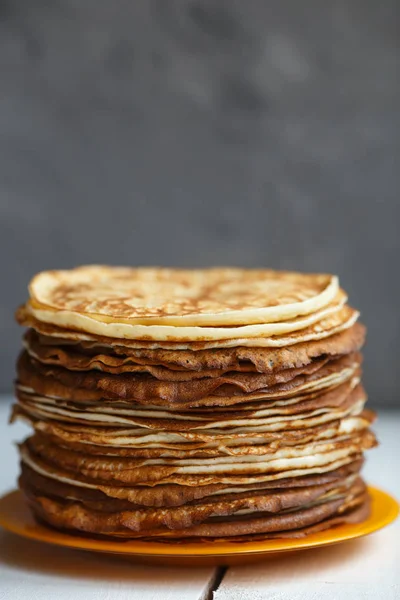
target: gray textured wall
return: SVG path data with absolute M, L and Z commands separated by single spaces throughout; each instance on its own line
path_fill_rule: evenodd
M 0 389 L 9 390 L 21 332 L 12 322 L 13 307 L 25 299 L 28 279 L 38 270 L 90 262 L 189 265 L 219 264 L 258 265 L 338 272 L 355 305 L 361 309 L 370 332 L 366 358 L 366 379 L 372 403 L 398 403 L 399 375 L 399 171 L 400 88 L 399 79 L 399 18 L 396 0 L 301 1 L 145 0 L 60 0 L 56 1 L 4 0 L 0 5 L 0 266 L 1 272 L 0 321 L 1 330 Z

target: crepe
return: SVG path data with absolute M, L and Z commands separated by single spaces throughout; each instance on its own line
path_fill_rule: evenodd
M 165 434 L 144 433 L 138 428 L 113 427 L 101 425 L 75 424 L 32 416 L 35 410 L 29 411 L 18 405 L 13 412 L 13 420 L 18 418 L 30 425 L 39 433 L 43 433 L 53 442 L 62 446 L 107 456 L 131 456 L 141 458 L 168 457 L 180 458 L 191 457 L 209 457 L 225 455 L 234 456 L 264 454 L 267 448 L 276 448 L 329 439 L 338 436 L 344 436 L 367 429 L 374 422 L 374 413 L 365 409 L 353 415 L 354 408 L 346 414 L 337 412 L 332 419 L 320 419 L 320 423 L 315 423 L 316 419 L 291 421 L 279 429 L 276 424 L 267 431 L 244 431 L 233 434 L 230 430 L 218 432 L 193 432 Z
M 115 374 L 129 372 L 146 372 L 161 380 L 177 380 L 182 381 L 206 377 L 218 377 L 230 371 L 239 372 L 254 372 L 265 373 L 304 366 L 321 355 L 334 357 L 357 352 L 365 341 L 365 327 L 358 322 L 348 329 L 325 339 L 296 344 L 295 348 L 257 348 L 239 347 L 223 349 L 210 349 L 195 351 L 187 350 L 135 349 L 122 346 L 102 345 L 89 342 L 73 342 L 39 335 L 31 328 L 24 337 L 24 344 L 29 356 L 44 364 L 62 366 L 70 370 L 84 371 L 89 370 L 98 370 Z
M 121 374 L 117 375 L 97 373 L 97 371 L 73 372 L 63 368 L 44 365 L 29 357 L 26 353 L 22 353 L 18 362 L 18 382 L 24 387 L 45 395 L 79 401 L 91 401 L 105 399 L 112 401 L 122 400 L 127 401 L 132 400 L 143 404 L 191 406 L 240 403 L 255 397 L 273 397 L 299 394 L 308 389 L 317 389 L 341 382 L 352 375 L 359 369 L 361 358 L 357 353 L 347 355 L 335 360 L 319 359 L 302 368 L 285 370 L 270 374 L 246 373 L 230 373 L 220 377 L 199 379 L 191 381 L 161 381 L 146 375 Z
M 210 500 L 203 500 L 177 507 L 160 509 L 134 507 L 117 501 L 88 501 L 81 498 L 66 499 L 59 496 L 45 496 L 42 489 L 36 490 L 22 476 L 21 483 L 35 511 L 48 522 L 54 526 L 70 529 L 74 528 L 86 532 L 116 536 L 132 537 L 141 536 L 180 538 L 188 535 L 205 537 L 232 536 L 296 529 L 317 523 L 333 515 L 358 506 L 366 499 L 366 487 L 361 479 L 352 477 L 338 481 L 290 490 L 278 488 L 257 493 L 237 495 L 234 499 L 214 498 Z
M 366 399 L 365 391 L 356 378 L 328 392 L 295 398 L 293 403 L 282 406 L 282 402 L 260 402 L 242 406 L 242 410 L 228 411 L 216 411 L 211 416 L 209 410 L 171 411 L 154 407 L 144 408 L 140 405 L 133 406 L 104 403 L 100 406 L 93 404 L 81 404 L 18 391 L 19 408 L 26 414 L 37 419 L 53 420 L 60 424 L 67 423 L 98 426 L 131 427 L 131 431 L 138 431 L 138 437 L 148 434 L 150 429 L 153 436 L 157 435 L 165 442 L 168 438 L 167 432 L 171 433 L 171 439 L 175 440 L 181 436 L 183 441 L 188 433 L 208 439 L 211 435 L 218 436 L 220 441 L 223 436 L 232 440 L 239 435 L 306 427 L 310 421 L 314 426 L 351 415 L 355 416 L 362 412 Z
M 103 504 L 110 501 L 109 507 L 125 509 L 131 509 L 135 507 L 173 507 L 196 504 L 204 500 L 226 500 L 247 497 L 252 493 L 271 493 L 271 490 L 292 490 L 328 484 L 338 485 L 341 480 L 358 477 L 364 460 L 360 458 L 348 464 L 323 473 L 303 475 L 294 477 L 274 479 L 262 482 L 233 487 L 222 483 L 217 483 L 198 487 L 173 484 L 167 484 L 156 486 L 106 486 L 77 481 L 67 481 L 68 477 L 64 477 L 54 469 L 49 470 L 49 477 L 44 467 L 45 475 L 40 474 L 40 465 L 32 468 L 25 462 L 21 461 L 21 482 L 37 492 L 41 492 L 47 496 L 78 500 L 88 505 L 92 503 Z
M 62 323 L 74 329 L 74 319 L 79 323 L 81 316 L 91 317 L 101 323 L 117 323 L 133 325 L 168 325 L 181 327 L 207 325 L 216 326 L 262 324 L 277 322 L 313 313 L 327 306 L 336 296 L 339 288 L 337 278 L 330 275 L 305 274 L 267 270 L 223 268 L 188 270 L 179 269 L 145 268 L 137 269 L 100 266 L 87 266 L 65 271 L 53 271 L 43 272 L 34 277 L 29 287 L 33 314 L 38 310 L 53 312 L 50 322 L 56 325 L 61 323 L 57 318 L 57 313 L 69 314 L 68 319 L 63 318 Z
M 17 311 L 17 321 L 30 328 L 24 338 L 24 349 L 17 363 L 16 398 L 11 420 L 20 419 L 31 426 L 34 433 L 20 445 L 21 475 L 19 483 L 36 518 L 47 525 L 85 535 L 105 536 L 123 540 L 133 538 L 173 543 L 197 540 L 250 540 L 281 536 L 298 537 L 345 522 L 358 522 L 368 517 L 369 497 L 360 473 L 365 451 L 378 444 L 370 428 L 376 415 L 365 407 L 367 397 L 361 381 L 362 348 L 366 328 L 357 321 L 359 313 L 350 307 L 336 277 L 243 269 L 184 270 L 95 267 L 41 273 L 31 281 L 29 301 Z
M 31 461 L 47 460 L 53 468 L 69 471 L 80 479 L 105 485 L 111 481 L 123 485 L 161 485 L 167 483 L 176 483 L 182 485 L 207 485 L 215 483 L 227 483 L 232 484 L 257 483 L 273 479 L 279 473 L 280 477 L 291 476 L 295 473 L 304 474 L 319 472 L 328 465 L 346 464 L 363 451 L 375 446 L 375 438 L 369 431 L 362 435 L 350 437 L 344 440 L 306 444 L 302 446 L 273 450 L 261 455 L 224 456 L 217 458 L 160 458 L 138 459 L 129 457 L 95 456 L 68 448 L 64 449 L 46 440 L 43 436 L 35 435 L 28 439 L 23 447 Z
M 242 346 L 259 347 L 283 347 L 307 341 L 323 339 L 349 328 L 358 320 L 359 312 L 346 305 L 341 307 L 337 304 L 326 309 L 328 313 L 326 317 L 318 319 L 308 326 L 305 326 L 305 320 L 300 321 L 303 329 L 294 329 L 290 323 L 292 331 L 282 335 L 275 333 L 270 337 L 266 337 L 266 331 L 253 330 L 254 336 L 248 337 L 226 338 L 227 330 L 222 327 L 220 331 L 222 338 L 204 339 L 204 332 L 200 332 L 195 341 L 182 339 L 178 341 L 172 336 L 162 339 L 156 339 L 146 334 L 135 339 L 118 337 L 112 337 L 112 330 L 107 330 L 105 335 L 99 335 L 95 333 L 84 332 L 53 325 L 34 316 L 27 305 L 19 308 L 16 313 L 16 319 L 22 325 L 32 327 L 37 331 L 45 335 L 72 340 L 93 341 L 109 344 L 122 344 L 130 348 L 167 349 L 177 350 L 188 349 L 195 351 L 210 348 L 226 348 Z M 234 333 L 244 336 L 245 330 L 238 328 Z M 299 319 L 294 325 L 299 325 Z
M 45 310 L 30 301 L 26 307 L 27 311 L 40 321 L 93 334 L 125 339 L 167 341 L 202 341 L 265 337 L 287 334 L 304 329 L 315 324 L 328 317 L 338 315 L 343 308 L 347 298 L 340 289 L 330 304 L 309 315 L 302 315 L 285 321 L 248 325 L 215 327 L 207 326 L 144 325 L 140 324 L 132 324 L 123 320 L 113 320 L 100 318 L 66 310 L 54 311 Z
M 156 508 L 146 508 L 138 506 L 123 500 L 104 498 L 100 500 L 89 499 L 77 488 L 70 488 L 69 495 L 63 496 L 61 492 L 65 487 L 58 488 L 57 483 L 51 487 L 51 493 L 50 497 L 68 501 L 69 509 L 75 504 L 75 513 L 82 515 L 81 509 L 84 508 L 85 514 L 96 513 L 97 519 L 110 524 L 110 516 L 117 522 L 127 518 L 126 514 L 129 510 L 130 528 L 136 531 L 154 529 L 165 527 L 172 529 L 179 529 L 201 523 L 211 518 L 265 512 L 276 513 L 308 505 L 333 496 L 337 497 L 347 491 L 355 484 L 361 489 L 365 489 L 360 479 L 355 476 L 351 476 L 343 480 L 337 481 L 333 480 L 329 482 L 317 485 L 287 489 L 253 490 L 249 492 L 234 495 L 230 494 L 198 500 L 175 507 L 169 507 L 161 511 Z M 26 492 L 35 497 L 45 497 L 46 479 L 38 480 L 37 476 L 25 470 L 21 478 L 21 485 Z

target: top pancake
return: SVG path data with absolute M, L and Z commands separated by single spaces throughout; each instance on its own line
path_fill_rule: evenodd
M 305 274 L 267 270 L 250 270 L 227 268 L 188 270 L 153 268 L 122 268 L 91 266 L 64 271 L 43 272 L 34 277 L 30 285 L 30 299 L 26 308 L 31 315 L 40 321 L 64 328 L 117 338 L 157 340 L 208 340 L 279 335 L 303 329 L 340 310 L 346 300 L 345 295 L 339 288 L 337 278 L 330 275 Z

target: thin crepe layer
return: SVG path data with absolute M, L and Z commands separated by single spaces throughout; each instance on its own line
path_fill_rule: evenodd
M 309 314 L 303 314 L 296 317 L 272 322 L 261 322 L 250 324 L 215 326 L 201 326 L 144 324 L 130 321 L 123 318 L 106 317 L 92 314 L 84 314 L 76 310 L 55 310 L 37 303 L 31 298 L 26 305 L 26 311 L 42 322 L 86 333 L 109 336 L 124 339 L 152 341 L 183 342 L 190 342 L 197 341 L 204 342 L 234 339 L 267 337 L 292 334 L 317 324 L 324 319 L 337 318 L 345 305 L 347 298 L 343 290 L 339 290 L 334 298 L 325 306 Z
M 304 474 L 291 477 L 274 478 L 263 482 L 233 486 L 225 483 L 217 483 L 197 487 L 174 484 L 163 484 L 156 486 L 108 486 L 92 484 L 78 479 L 73 479 L 68 472 L 55 469 L 50 467 L 40 460 L 32 460 L 27 453 L 23 450 L 21 466 L 23 477 L 30 485 L 42 491 L 45 495 L 56 496 L 61 493 L 64 497 L 83 498 L 87 501 L 102 502 L 105 497 L 138 506 L 149 507 L 167 507 L 180 506 L 215 497 L 225 498 L 248 493 L 274 489 L 294 489 L 320 485 L 333 482 L 338 483 L 342 480 L 358 474 L 363 463 L 363 458 L 359 457 L 345 465 L 334 468 L 323 473 Z
M 188 535 L 184 537 L 164 537 L 160 535 L 155 538 L 151 537 L 141 537 L 141 541 L 155 541 L 158 543 L 170 543 L 175 545 L 180 543 L 217 542 L 250 542 L 263 541 L 269 539 L 296 539 L 305 537 L 309 535 L 345 524 L 356 524 L 364 521 L 369 517 L 371 509 L 371 501 L 368 492 L 341 507 L 333 516 L 324 518 L 313 525 L 304 526 L 293 529 L 283 530 L 285 531 L 254 533 L 250 534 L 234 535 L 227 537 L 219 537 L 203 536 L 191 537 Z M 110 536 L 114 541 L 128 539 L 130 538 L 130 534 L 117 536 Z
M 136 268 L 91 265 L 68 270 L 45 271 L 38 274 L 30 281 L 29 290 L 32 305 L 47 310 L 90 317 L 105 323 L 119 322 L 128 324 L 190 326 L 214 325 L 221 326 L 254 323 L 258 324 L 277 322 L 300 315 L 310 314 L 329 304 L 339 291 L 338 277 L 326 274 L 315 274 L 259 269 L 244 269 L 223 267 L 192 270 L 148 267 Z
M 96 425 L 126 425 L 161 431 L 181 432 L 202 429 L 214 430 L 222 428 L 252 427 L 266 425 L 276 422 L 278 417 L 282 423 L 290 417 L 308 417 L 325 414 L 335 417 L 335 410 L 342 411 L 365 403 L 366 397 L 365 390 L 356 377 L 336 387 L 316 393 L 293 398 L 288 404 L 283 404 L 279 401 L 258 401 L 251 405 L 245 404 L 237 406 L 235 411 L 231 410 L 207 411 L 203 409 L 194 409 L 177 411 L 131 403 L 115 403 L 104 401 L 99 405 L 95 403 L 82 403 L 28 393 L 17 388 L 16 393 L 20 406 L 30 415 L 37 418 L 43 417 L 62 422 Z
M 365 450 L 372 447 L 376 444 L 375 436 L 369 431 L 346 438 L 295 447 L 285 447 L 259 455 L 232 457 L 223 455 L 219 458 L 201 459 L 192 458 L 175 460 L 171 458 L 151 459 L 137 459 L 129 457 L 116 457 L 92 455 L 57 446 L 41 435 L 35 435 L 27 439 L 20 447 L 24 462 L 37 471 L 64 477 L 72 483 L 78 481 L 96 485 L 106 485 L 131 486 L 144 485 L 153 486 L 169 483 L 190 486 L 224 483 L 232 485 L 255 483 L 281 478 L 331 470 L 354 461 Z
M 78 341 L 93 341 L 97 343 L 115 346 L 122 345 L 131 348 L 189 350 L 193 351 L 216 348 L 226 348 L 243 346 L 256 347 L 283 347 L 313 340 L 321 340 L 352 327 L 358 319 L 360 313 L 346 304 L 342 309 L 338 310 L 317 322 L 303 329 L 280 335 L 253 337 L 207 341 L 169 341 L 137 339 L 116 338 L 109 335 L 98 335 L 58 326 L 47 323 L 36 318 L 23 306 L 19 307 L 15 316 L 19 324 L 33 329 L 46 336 Z
M 210 435 L 204 440 L 202 435 L 183 437 L 180 443 L 162 441 L 143 444 L 137 431 L 117 428 L 78 426 L 65 423 L 61 424 L 35 419 L 23 412 L 20 407 L 15 407 L 12 419 L 19 418 L 32 426 L 37 433 L 45 435 L 50 441 L 63 447 L 96 455 L 131 457 L 136 458 L 204 458 L 224 455 L 231 456 L 241 456 L 265 454 L 268 450 L 337 438 L 341 438 L 367 430 L 375 419 L 375 413 L 364 409 L 361 413 L 312 427 L 250 434 L 246 435 L 241 434 L 225 437 L 219 436 L 213 441 Z
M 78 501 L 87 506 L 94 508 L 103 506 L 98 510 L 131 510 L 142 507 L 153 507 L 164 508 L 180 506 L 194 506 L 212 503 L 236 501 L 263 494 L 273 494 L 275 490 L 284 491 L 290 491 L 301 489 L 317 488 L 323 486 L 327 489 L 332 489 L 342 485 L 342 481 L 354 481 L 358 476 L 363 460 L 357 460 L 347 465 L 323 474 L 302 476 L 295 478 L 289 478 L 237 487 L 224 487 L 218 484 L 202 487 L 200 491 L 192 488 L 173 484 L 164 484 L 156 487 L 134 486 L 130 489 L 130 494 L 126 496 L 127 488 L 116 488 L 110 493 L 94 487 L 85 487 L 64 482 L 58 479 L 42 475 L 23 462 L 21 464 L 21 485 L 47 496 Z
M 297 368 L 307 365 L 314 359 L 323 356 L 335 357 L 356 352 L 361 348 L 365 339 L 365 328 L 361 323 L 357 323 L 349 329 L 325 339 L 297 344 L 288 348 L 252 348 L 242 347 L 196 351 L 186 350 L 152 350 L 128 348 L 123 346 L 99 345 L 92 342 L 75 342 L 43 336 L 31 329 L 26 333 L 24 342 L 29 355 L 42 363 L 65 367 L 70 370 L 99 370 L 112 373 L 137 372 L 147 372 L 161 380 L 189 380 L 201 377 L 218 377 L 230 371 L 254 371 L 265 373 Z
M 328 377 L 337 377 L 340 372 L 357 369 L 361 362 L 361 354 L 355 353 L 331 360 L 327 358 L 315 360 L 308 365 L 297 369 L 288 369 L 275 373 L 262 374 L 254 373 L 230 373 L 220 377 L 199 379 L 187 382 L 160 381 L 149 375 L 123 374 L 116 375 L 101 373 L 95 371 L 73 372 L 61 367 L 43 365 L 23 352 L 19 358 L 17 367 L 19 383 L 26 387 L 31 388 L 42 395 L 65 398 L 70 400 L 131 399 L 137 402 L 159 404 L 193 405 L 214 396 L 232 398 L 237 395 L 243 402 L 243 394 L 256 393 L 282 394 L 296 392 Z
M 61 491 L 53 486 L 50 496 L 43 487 L 38 488 L 23 474 L 20 480 L 20 486 L 27 495 L 33 498 L 46 497 L 61 503 L 67 502 L 70 506 L 74 505 L 77 509 L 74 514 L 79 514 L 81 508 L 88 516 L 93 511 L 100 521 L 109 521 L 110 516 L 115 523 L 129 518 L 129 528 L 135 531 L 150 530 L 166 527 L 170 529 L 180 529 L 200 524 L 212 518 L 263 512 L 274 513 L 279 513 L 343 495 L 356 485 L 360 491 L 364 491 L 365 487 L 361 479 L 353 476 L 339 482 L 335 481 L 319 485 L 300 488 L 286 489 L 256 490 L 241 494 L 234 494 L 203 499 L 177 507 L 147 508 L 136 506 L 129 502 L 105 497 L 101 500 L 90 500 L 76 488 L 78 492 L 68 496 L 62 496 Z
M 361 480 L 357 480 L 348 490 L 339 490 L 337 495 L 330 496 L 329 493 L 316 500 L 293 508 L 290 501 L 294 495 L 284 491 L 277 501 L 261 496 L 264 500 L 259 503 L 260 510 L 256 510 L 249 513 L 230 516 L 210 517 L 197 524 L 185 515 L 177 520 L 169 519 L 167 515 L 154 519 L 148 516 L 138 518 L 138 511 L 126 511 L 107 513 L 86 508 L 79 503 L 71 501 L 56 500 L 48 497 L 29 494 L 28 498 L 29 502 L 38 516 L 58 528 L 79 530 L 88 533 L 114 535 L 127 538 L 150 536 L 156 539 L 160 537 L 179 538 L 187 536 L 196 537 L 226 537 L 293 530 L 312 525 L 352 508 L 359 506 L 366 500 L 365 486 Z M 266 506 L 271 509 L 279 508 L 280 503 L 289 506 L 276 513 L 260 508 Z M 190 523 L 187 527 L 185 524 L 185 517 Z

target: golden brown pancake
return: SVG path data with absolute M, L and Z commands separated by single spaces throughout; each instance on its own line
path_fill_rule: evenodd
M 175 484 L 163 484 L 155 487 L 137 486 L 130 488 L 106 488 L 102 491 L 93 487 L 89 488 L 66 483 L 59 480 L 41 475 L 26 464 L 21 462 L 21 483 L 26 487 L 50 497 L 57 497 L 79 501 L 88 506 L 104 506 L 104 510 L 113 509 L 125 510 L 140 507 L 164 507 L 190 505 L 198 505 L 204 501 L 208 503 L 248 498 L 255 495 L 266 494 L 271 495 L 276 491 L 304 489 L 326 486 L 330 489 L 339 486 L 343 480 L 355 480 L 359 473 L 363 460 L 356 460 L 347 465 L 326 473 L 318 475 L 307 475 L 294 478 L 279 479 L 241 487 L 231 488 L 222 484 L 214 484 L 197 489 L 189 486 L 179 486 Z
M 16 403 L 11 417 L 28 423 L 35 432 L 20 445 L 21 473 L 19 484 L 36 518 L 47 525 L 83 535 L 111 537 L 116 540 L 138 539 L 170 543 L 222 540 L 243 541 L 283 537 L 299 537 L 343 523 L 358 522 L 368 517 L 369 497 L 360 473 L 365 451 L 378 443 L 370 428 L 376 415 L 365 408 L 366 394 L 361 381 L 361 350 L 365 337 L 365 327 L 357 322 L 358 312 L 346 304 L 346 296 L 335 277 L 234 269 L 199 270 L 119 269 L 98 266 L 39 274 L 31 283 L 29 301 L 17 311 L 17 321 L 29 328 L 17 366 Z
M 137 349 L 120 346 L 103 346 L 88 342 L 72 342 L 39 335 L 31 328 L 25 336 L 25 346 L 30 356 L 45 364 L 51 364 L 73 370 L 99 370 L 112 373 L 135 372 L 147 372 L 161 380 L 189 380 L 202 377 L 217 377 L 229 372 L 255 371 L 263 373 L 299 368 L 310 363 L 313 359 L 323 356 L 333 357 L 357 352 L 365 341 L 365 327 L 357 322 L 351 328 L 325 339 L 297 344 L 288 348 L 258 348 L 238 347 L 232 348 L 194 351 L 188 350 L 165 350 Z
M 42 495 L 37 496 L 28 489 L 28 497 L 31 504 L 41 517 L 54 526 L 69 529 L 76 529 L 90 533 L 113 535 L 128 538 L 150 536 L 155 538 L 164 537 L 175 538 L 190 537 L 227 537 L 298 529 L 318 523 L 325 519 L 362 504 L 366 499 L 365 484 L 358 478 L 350 487 L 340 486 L 332 491 L 325 491 L 327 486 L 306 489 L 306 494 L 301 490 L 277 492 L 258 496 L 244 500 L 237 500 L 226 505 L 222 502 L 186 507 L 167 509 L 163 511 L 151 509 L 130 510 L 110 512 L 87 508 L 78 502 L 60 499 L 56 500 Z
M 349 463 L 326 472 L 275 479 L 258 483 L 248 484 L 233 487 L 223 483 L 217 483 L 197 487 L 174 484 L 161 484 L 157 486 L 108 486 L 88 484 L 77 479 L 73 482 L 67 482 L 68 477 L 63 478 L 63 474 L 54 469 L 50 469 L 43 463 L 37 462 L 33 470 L 25 461 L 21 462 L 23 480 L 30 486 L 48 496 L 58 496 L 83 499 L 85 501 L 104 501 L 105 497 L 118 500 L 135 506 L 160 507 L 180 506 L 198 501 L 205 498 L 221 498 L 234 497 L 254 492 L 270 491 L 274 489 L 284 490 L 315 486 L 334 482 L 338 484 L 341 480 L 358 474 L 363 463 L 363 459 L 359 457 Z M 37 469 L 37 465 L 42 468 L 43 476 Z
M 337 277 L 324 274 L 309 274 L 268 270 L 228 268 L 194 269 L 190 270 L 159 268 L 121 268 L 102 266 L 87 266 L 69 270 L 42 272 L 35 276 L 29 285 L 30 303 L 33 308 L 55 313 L 52 318 L 56 320 L 57 313 L 71 313 L 72 326 L 79 316 L 96 319 L 100 323 L 120 323 L 187 327 L 207 325 L 219 326 L 273 323 L 313 313 L 324 307 L 333 300 L 339 289 Z
M 245 493 L 211 497 L 199 500 L 176 507 L 165 508 L 161 511 L 157 508 L 144 508 L 122 500 L 112 499 L 105 496 L 100 500 L 89 500 L 77 487 L 72 496 L 63 497 L 59 490 L 54 485 L 50 497 L 45 494 L 43 487 L 38 488 L 30 483 L 26 476 L 22 475 L 20 482 L 21 486 L 27 494 L 35 498 L 40 497 L 49 497 L 59 502 L 67 501 L 69 505 L 75 504 L 78 511 L 83 508 L 87 514 L 93 511 L 103 522 L 109 518 L 125 518 L 128 511 L 131 528 L 137 531 L 167 527 L 171 529 L 179 529 L 202 523 L 212 518 L 241 514 L 253 514 L 261 512 L 278 513 L 336 497 L 346 494 L 355 484 L 363 491 L 365 489 L 361 479 L 353 476 L 346 479 L 313 486 L 301 487 L 289 490 L 274 488 L 267 490 L 253 490 Z M 126 513 L 122 517 L 121 512 Z
M 221 377 L 198 379 L 191 381 L 161 381 L 147 374 L 121 374 L 117 375 L 101 373 L 95 371 L 75 372 L 59 367 L 43 365 L 24 352 L 20 357 L 17 367 L 19 383 L 25 387 L 30 388 L 43 395 L 79 400 L 121 399 L 157 405 L 181 405 L 195 406 L 200 403 L 205 404 L 210 396 L 231 397 L 238 396 L 238 402 L 245 400 L 248 394 L 258 392 L 272 395 L 292 393 L 330 376 L 335 375 L 348 369 L 352 372 L 360 366 L 361 356 L 357 353 L 349 354 L 333 360 L 326 358 L 316 359 L 308 365 L 295 369 L 288 369 L 274 373 L 240 373 L 230 372 Z M 213 404 L 225 404 L 222 400 Z

